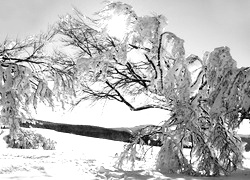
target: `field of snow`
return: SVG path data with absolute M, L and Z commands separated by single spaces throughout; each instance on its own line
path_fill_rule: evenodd
M 56 150 L 30 150 L 12 149 L 6 148 L 6 144 L 1 138 L 8 133 L 8 130 L 3 130 L 5 131 L 0 137 L 0 180 L 19 180 L 32 179 L 36 180 L 51 179 L 68 179 L 95 180 L 106 179 L 113 180 L 117 179 L 128 180 L 192 180 L 209 179 L 207 178 L 195 177 L 176 175 L 164 175 L 158 172 L 154 171 L 154 159 L 159 149 L 155 147 L 148 157 L 147 161 L 138 161 L 134 171 L 126 171 L 118 170 L 113 167 L 117 159 L 117 155 L 123 150 L 124 143 L 120 142 L 74 135 L 70 134 L 61 133 L 49 130 L 36 129 L 45 136 L 57 141 Z M 244 169 L 240 170 L 228 177 L 219 177 L 214 179 L 222 180 L 225 179 L 229 180 L 238 179 L 250 179 L 250 152 L 245 153 Z

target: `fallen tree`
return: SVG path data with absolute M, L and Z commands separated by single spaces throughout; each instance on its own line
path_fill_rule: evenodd
M 35 119 L 20 123 L 20 127 L 27 128 L 37 128 L 54 130 L 54 131 L 73 134 L 82 136 L 98 138 L 125 142 L 129 143 L 133 142 L 136 137 L 137 137 L 140 132 L 146 128 L 152 128 L 156 126 L 152 125 L 148 125 L 136 127 L 128 128 L 107 128 L 89 125 L 75 125 L 71 124 L 57 123 L 39 120 L 33 120 Z M 137 143 L 142 143 L 146 145 L 155 146 L 162 146 L 161 140 L 159 139 L 155 139 L 149 131 L 147 134 L 143 133 L 139 138 Z M 3 127 L 1 128 L 8 129 L 10 128 L 9 127 Z
M 160 138 L 161 132 L 161 126 L 149 125 L 127 128 L 107 128 L 95 126 L 87 125 L 77 125 L 51 122 L 39 120 L 33 120 L 33 123 L 28 122 L 22 123 L 20 125 L 21 127 L 26 128 L 37 128 L 54 130 L 54 131 L 73 134 L 82 136 L 98 138 L 125 142 L 129 143 L 133 142 L 136 137 L 138 137 L 139 133 L 143 134 L 138 138 L 142 141 L 138 141 L 138 144 L 142 142 L 146 145 L 155 146 L 162 146 L 162 143 Z M 250 138 L 246 136 L 242 135 L 240 135 L 242 141 L 246 143 L 245 148 L 246 152 L 250 151 Z M 184 146 L 187 148 L 191 147 L 189 146 L 187 142 Z M 158 133 L 156 133 L 155 129 L 158 128 Z M 144 132 L 147 131 L 146 133 Z
M 129 132 L 119 130 L 115 130 L 110 128 L 105 128 L 96 126 L 86 125 L 77 125 L 60 123 L 48 122 L 49 121 L 34 120 L 34 123 L 27 122 L 25 123 L 21 123 L 20 126 L 26 128 L 37 128 L 48 129 L 53 130 L 59 132 L 68 133 L 77 135 L 90 137 L 107 139 L 117 141 L 130 142 L 133 137 Z

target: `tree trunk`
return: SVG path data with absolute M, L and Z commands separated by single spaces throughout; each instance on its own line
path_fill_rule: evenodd
M 74 125 L 70 124 L 56 123 L 38 120 L 32 120 L 36 123 L 35 124 L 26 122 L 27 123 L 20 123 L 20 126 L 26 128 L 38 128 L 54 130 L 58 132 L 68 133 L 83 136 L 98 138 L 107 139 L 116 141 L 120 141 L 129 143 L 133 141 L 134 135 L 133 137 L 132 131 L 136 132 L 137 131 L 142 128 L 144 127 L 142 126 L 131 128 L 105 128 L 96 126 L 84 125 Z M 142 137 L 142 139 L 145 143 L 145 144 L 153 146 L 160 146 L 162 145 L 160 141 L 158 140 L 154 140 L 150 139 L 150 137 L 146 135 L 146 136 Z M 242 141 L 247 143 L 245 147 L 246 151 L 250 151 L 250 138 L 248 137 L 241 137 Z
M 73 134 L 83 136 L 85 136 L 97 138 L 107 139 L 116 141 L 131 142 L 133 137 L 131 133 L 125 131 L 112 129 L 110 128 L 105 128 L 96 126 L 84 125 L 74 125 L 70 124 L 56 123 L 38 120 L 34 120 L 36 124 L 25 122 L 27 123 L 20 123 L 20 126 L 26 128 L 32 128 L 30 127 L 36 128 L 49 129 L 54 130 L 60 132 Z

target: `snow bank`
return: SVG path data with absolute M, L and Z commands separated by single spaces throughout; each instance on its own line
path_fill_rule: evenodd
M 137 161 L 137 169 L 133 171 L 124 171 L 115 169 L 113 166 L 117 159 L 116 155 L 122 151 L 125 143 L 102 139 L 79 136 L 71 134 L 61 133 L 49 130 L 38 129 L 37 131 L 45 136 L 57 141 L 56 150 L 31 150 L 12 149 L 6 148 L 6 145 L 2 138 L 9 131 L 4 129 L 5 133 L 0 136 L 0 180 L 18 180 L 31 179 L 35 180 L 52 179 L 76 179 L 97 180 L 101 179 L 144 180 L 173 180 L 198 180 L 207 179 L 207 178 L 176 175 L 164 175 L 153 170 L 154 165 L 153 162 L 159 148 L 154 148 L 152 154 L 147 161 Z M 249 153 L 244 153 L 245 157 L 244 164 L 243 163 L 244 168 L 249 168 L 240 170 L 228 177 L 219 177 L 214 179 L 223 180 L 229 180 L 238 179 L 245 180 L 250 179 L 250 151 Z

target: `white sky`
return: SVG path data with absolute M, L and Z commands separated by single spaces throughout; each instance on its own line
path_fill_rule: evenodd
M 246 0 L 174 0 L 121 0 L 132 5 L 138 15 L 163 14 L 169 19 L 169 30 L 185 40 L 185 46 L 187 53 L 192 53 L 201 56 L 204 51 L 210 51 L 219 46 L 227 46 L 231 48 L 232 55 L 240 66 L 250 66 L 250 7 L 250 1 Z M 83 14 L 90 15 L 99 10 L 103 7 L 103 0 L 17 0 L 0 0 L 0 40 L 2 41 L 7 35 L 10 37 L 22 37 L 35 34 L 46 30 L 48 25 L 53 23 L 58 20 L 58 16 L 72 12 L 72 6 L 77 7 Z
M 169 23 L 168 30 L 185 40 L 185 47 L 187 54 L 191 53 L 201 56 L 206 51 L 211 51 L 215 48 L 221 46 L 226 46 L 230 47 L 232 56 L 237 62 L 239 67 L 244 66 L 250 66 L 250 1 L 246 0 L 162 0 L 120 0 L 131 5 L 139 16 L 143 15 L 162 14 L 168 18 Z M 72 12 L 72 6 L 77 7 L 83 14 L 91 16 L 95 12 L 99 10 L 103 7 L 102 0 L 10 0 L 0 0 L 0 41 L 3 41 L 6 36 L 12 38 L 29 36 L 46 30 L 48 25 L 57 21 L 59 16 Z M 132 113 L 122 105 L 116 105 L 114 106 L 106 106 L 103 111 L 99 107 L 93 108 L 79 108 L 75 110 L 74 117 L 72 114 L 70 119 L 77 119 L 87 124 L 91 124 L 109 126 L 120 126 L 137 124 L 141 124 L 142 120 L 146 123 L 157 120 L 157 117 L 165 118 L 165 113 L 152 113 L 152 111 Z M 64 119 L 46 112 L 42 110 L 41 117 L 45 120 L 65 121 Z

